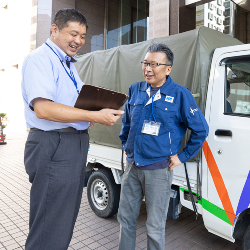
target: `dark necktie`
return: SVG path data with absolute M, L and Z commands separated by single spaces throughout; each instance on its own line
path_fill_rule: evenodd
M 69 69 L 70 69 L 70 65 L 71 59 L 70 61 L 66 60 L 66 64 Z

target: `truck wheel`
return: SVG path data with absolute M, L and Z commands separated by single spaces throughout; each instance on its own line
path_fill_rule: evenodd
M 242 242 L 243 246 L 243 250 L 249 250 L 250 248 L 250 225 L 249 225 L 246 230 L 244 234 Z
M 105 170 L 101 169 L 98 170 L 93 173 L 92 173 L 88 181 L 87 188 L 87 193 L 88 201 L 92 210 L 97 216 L 105 218 L 111 217 L 117 213 L 119 205 L 120 193 L 120 185 L 116 184 L 111 173 Z

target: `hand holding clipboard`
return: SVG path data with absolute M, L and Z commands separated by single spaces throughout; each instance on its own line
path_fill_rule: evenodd
M 103 88 L 85 84 L 82 88 L 80 92 L 74 107 L 77 108 L 92 111 L 98 111 L 106 108 L 118 110 L 123 106 L 128 97 L 126 94 Z

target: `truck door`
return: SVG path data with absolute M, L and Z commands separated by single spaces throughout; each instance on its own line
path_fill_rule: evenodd
M 209 132 L 209 136 L 203 146 L 203 150 L 208 167 L 207 191 L 208 195 L 208 201 L 204 218 L 205 224 L 209 230 L 217 233 L 225 238 L 232 239 L 232 227 L 236 216 L 240 213 L 243 208 L 247 209 L 250 201 L 249 196 L 245 196 L 243 191 L 247 181 L 250 168 L 250 59 L 249 52 L 244 54 L 240 53 L 229 53 L 219 57 L 214 68 L 213 76 L 210 80 L 210 98 Z

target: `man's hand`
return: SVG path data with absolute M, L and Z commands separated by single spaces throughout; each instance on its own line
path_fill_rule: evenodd
M 170 156 L 170 159 L 169 170 L 172 171 L 174 167 L 175 167 L 182 164 L 177 155 L 178 154 Z
M 97 123 L 99 123 L 103 125 L 110 126 L 114 125 L 118 120 L 124 112 L 124 111 L 109 109 L 103 109 L 99 111 L 98 110 L 98 114 L 95 121 Z
M 90 127 L 94 127 L 95 122 L 94 124 L 94 122 L 90 122 Z
M 58 122 L 64 123 L 85 122 L 91 122 L 90 126 L 94 125 L 94 123 L 99 123 L 103 125 L 110 126 L 117 122 L 117 121 L 121 116 L 124 112 L 124 111 L 109 109 L 103 109 L 99 111 L 93 111 L 83 110 L 72 107 L 54 102 L 46 99 L 40 98 L 35 98 L 32 102 L 35 113 L 38 119 L 43 119 Z

